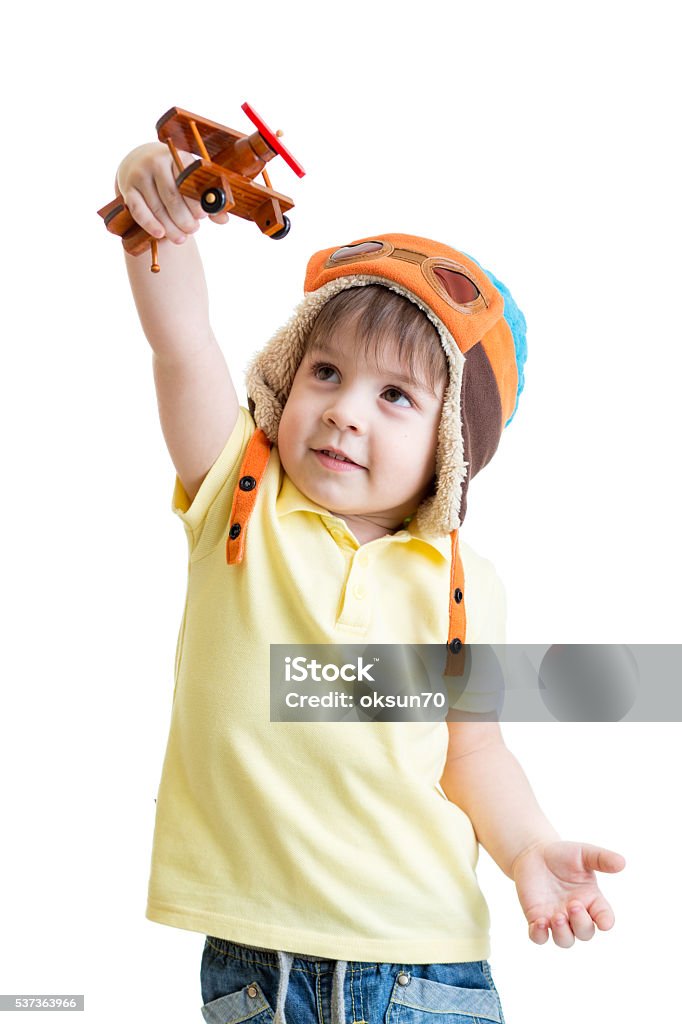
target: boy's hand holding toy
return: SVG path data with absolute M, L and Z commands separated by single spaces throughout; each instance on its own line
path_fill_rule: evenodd
M 175 182 L 176 168 L 166 145 L 155 142 L 138 146 L 126 156 L 118 168 L 115 185 L 117 193 L 121 195 L 133 218 L 148 234 L 159 240 L 165 238 L 176 244 L 182 244 L 188 236 L 196 232 L 202 219 L 208 217 L 216 223 L 225 224 L 229 218 L 226 211 L 211 215 L 204 211 L 199 200 L 181 194 Z M 195 159 L 191 153 L 179 151 L 179 155 L 187 167 Z
M 198 221 L 207 215 L 219 223 L 225 223 L 229 209 L 238 217 L 254 222 L 262 233 L 274 239 L 287 237 L 291 224 L 286 213 L 295 205 L 289 197 L 273 190 L 265 165 L 278 154 L 300 178 L 306 173 L 280 139 L 281 131 L 273 132 L 247 102 L 241 108 L 258 130 L 248 135 L 176 107 L 170 108 L 155 124 L 161 148 L 152 143 L 139 147 L 122 162 L 115 186 L 118 196 L 98 211 L 109 231 L 121 237 L 125 251 L 136 257 L 150 247 L 152 258 L 151 272 L 158 273 L 160 269 L 157 259 L 158 240 L 167 237 L 177 245 L 198 227 Z M 254 180 L 262 175 L 263 184 Z

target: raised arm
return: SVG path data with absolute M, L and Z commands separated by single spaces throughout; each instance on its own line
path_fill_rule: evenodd
M 238 417 L 239 402 L 226 362 L 209 323 L 207 288 L 201 260 L 193 235 L 206 215 L 197 201 L 184 198 L 175 187 L 173 163 L 166 147 L 157 142 L 134 149 L 119 166 L 116 184 L 134 219 L 150 234 L 159 239 L 160 274 L 150 274 L 148 258 L 125 255 L 127 272 L 141 324 L 151 348 L 159 414 L 164 438 L 177 473 L 190 500 L 194 498 L 204 478 L 226 444 Z M 226 222 L 226 213 L 210 218 L 218 222 Z

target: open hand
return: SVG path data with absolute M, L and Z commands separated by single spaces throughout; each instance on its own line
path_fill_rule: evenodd
M 536 844 L 518 856 L 512 868 L 512 876 L 516 885 L 519 899 L 529 925 L 529 937 L 535 943 L 544 944 L 549 937 L 550 927 L 555 945 L 566 948 L 572 947 L 576 938 L 587 942 L 595 933 L 595 924 L 601 930 L 609 930 L 615 922 L 613 911 L 598 887 L 595 871 L 615 873 L 625 868 L 625 860 L 620 854 L 591 844 L 557 840 Z

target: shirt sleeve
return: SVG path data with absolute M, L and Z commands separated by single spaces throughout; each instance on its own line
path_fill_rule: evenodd
M 209 470 L 191 504 L 177 473 L 170 508 L 183 522 L 188 540 L 190 559 L 195 560 L 209 553 L 225 537 L 239 470 L 249 441 L 255 430 L 255 423 L 247 408 L 240 407 L 238 418 L 231 434 L 218 458 Z

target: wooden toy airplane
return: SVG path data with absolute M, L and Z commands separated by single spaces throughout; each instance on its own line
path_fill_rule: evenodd
M 175 107 L 166 112 L 155 125 L 159 140 L 167 144 L 177 169 L 176 184 L 181 194 L 199 200 L 203 209 L 211 215 L 227 209 L 235 215 L 255 222 L 264 234 L 276 239 L 284 238 L 290 230 L 290 221 L 285 213 L 295 205 L 290 198 L 273 190 L 264 164 L 279 154 L 300 178 L 306 173 L 280 140 L 281 132 L 273 132 L 246 102 L 241 107 L 258 130 L 248 136 L 235 130 Z M 151 272 L 158 272 L 158 242 L 136 223 L 119 195 L 116 199 L 97 211 L 109 231 L 122 237 L 124 249 L 135 257 L 151 247 L 152 259 Z M 177 150 L 182 150 L 197 154 L 199 158 L 185 168 Z M 265 183 L 261 185 L 252 180 L 261 172 Z

